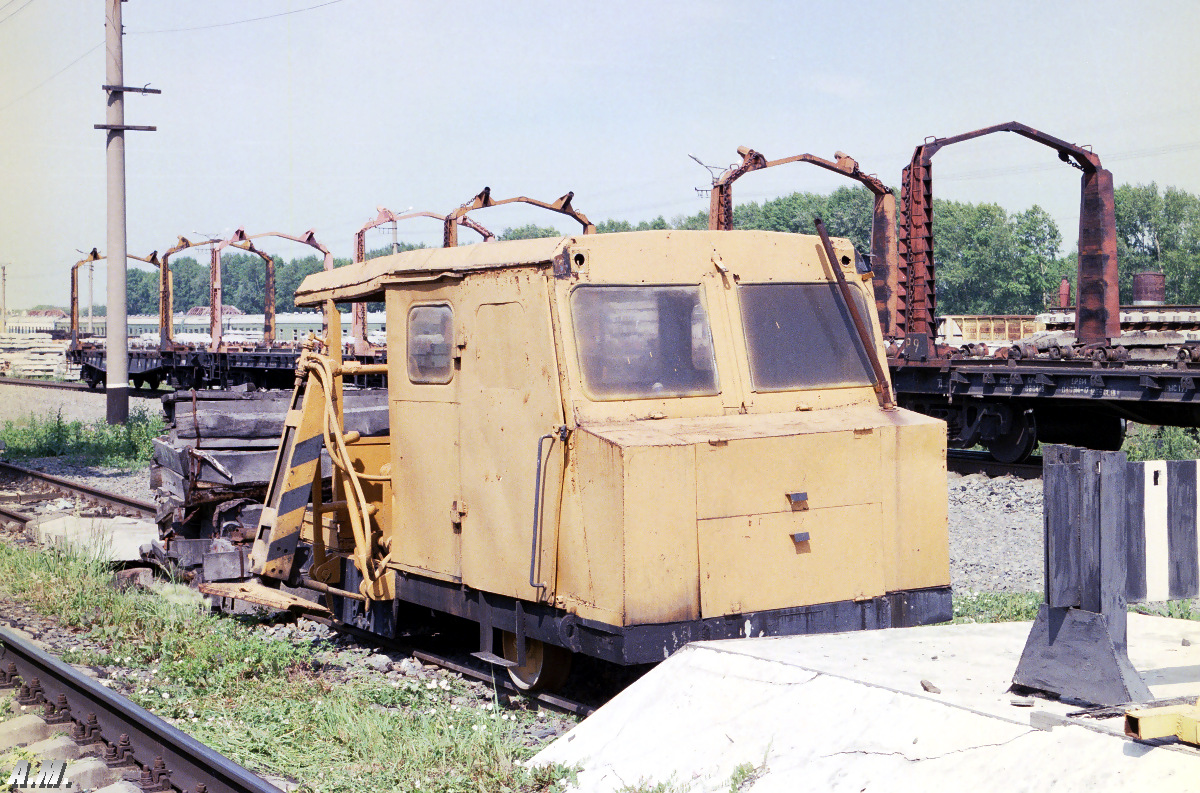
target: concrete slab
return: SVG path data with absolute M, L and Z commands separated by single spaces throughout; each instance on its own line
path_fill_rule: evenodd
M 92 756 L 88 756 L 67 766 L 65 774 L 67 779 L 71 781 L 71 790 L 84 791 L 100 789 L 123 781 L 122 771 L 115 769 L 109 769 L 102 759 Z
M 32 714 L 24 714 L 0 723 L 0 751 L 5 751 L 15 747 L 19 747 L 47 739 L 56 732 L 60 732 L 37 716 Z
M 1125 739 L 1120 718 L 1098 720 L 1067 716 L 1079 707 L 1063 702 L 1018 698 L 1007 692 L 1031 623 L 991 625 L 956 625 L 828 635 L 702 642 L 685 647 L 535 757 L 534 762 L 580 764 L 579 790 L 600 792 L 665 781 L 690 792 L 727 791 L 739 765 L 755 768 L 759 775 L 747 789 L 757 792 L 802 790 L 895 791 L 968 788 L 973 791 L 1112 790 L 1147 785 L 1159 792 L 1200 789 L 1200 751 L 1178 745 L 1153 746 Z M 1156 698 L 1200 694 L 1200 623 L 1130 614 L 1130 656 Z
M 82 750 L 68 735 L 59 735 L 28 745 L 25 749 L 43 764 L 50 761 L 69 760 L 75 760 L 82 756 Z
M 30 522 L 27 526 L 27 532 L 31 539 L 43 546 L 75 549 L 94 554 L 109 561 L 140 561 L 140 546 L 158 540 L 158 527 L 153 521 L 126 517 L 106 518 L 84 517 L 73 515 L 59 515 Z

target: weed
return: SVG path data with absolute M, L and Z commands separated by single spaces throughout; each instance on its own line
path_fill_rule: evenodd
M 615 793 L 685 793 L 690 789 L 690 785 L 680 787 L 675 781 L 673 776 L 666 781 L 654 782 L 643 777 L 636 783 L 632 784 L 624 783 Z
M 765 759 L 763 764 L 757 767 L 748 762 L 743 762 L 735 768 L 731 776 L 729 786 L 729 793 L 742 793 L 750 787 L 765 771 Z
M 1200 435 L 1196 428 L 1192 428 L 1130 424 L 1128 434 L 1122 448 L 1127 454 L 1127 458 L 1130 462 L 1153 460 L 1180 460 L 1200 458 Z
M 161 416 L 142 407 L 135 407 L 124 425 L 110 425 L 101 419 L 91 423 L 64 420 L 61 409 L 51 416 L 30 415 L 22 419 L 6 421 L 0 432 L 0 439 L 4 441 L 6 458 L 14 460 L 42 457 L 69 457 L 83 463 L 128 468 L 142 467 L 149 463 L 153 452 L 153 439 L 165 431 Z
M 525 745 L 524 722 L 531 714 L 457 705 L 474 694 L 454 678 L 382 680 L 346 672 L 344 682 L 333 684 L 315 673 L 322 660 L 311 645 L 269 640 L 252 629 L 254 621 L 213 616 L 197 599 L 161 597 L 140 591 L 118 591 L 111 586 L 112 570 L 100 559 L 56 550 L 40 552 L 0 544 L 0 589 L 62 625 L 87 631 L 88 638 L 105 648 L 97 653 L 68 653 L 65 660 L 107 665 L 132 688 L 130 698 L 252 770 L 298 779 L 303 791 L 417 790 L 450 793 L 485 790 L 548 791 L 574 776 L 572 770 L 558 765 L 535 769 L 524 764 L 535 750 Z
M 1175 601 L 1170 601 L 1159 603 L 1142 603 L 1130 605 L 1128 610 L 1137 613 L 1168 617 L 1175 619 L 1200 620 L 1200 603 L 1194 603 L 1189 599 Z
M 954 592 L 953 603 L 953 623 L 986 623 L 1033 620 L 1044 600 L 1042 593 L 967 592 Z

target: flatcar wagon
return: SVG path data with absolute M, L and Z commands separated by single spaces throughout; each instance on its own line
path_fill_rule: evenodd
M 340 380 L 372 368 L 340 357 L 339 347 L 307 349 L 249 563 L 256 580 L 202 585 L 208 593 L 322 610 L 385 634 L 394 631 L 404 602 L 478 622 L 481 658 L 503 665 L 524 689 L 551 687 L 563 681 L 572 652 L 626 664 L 658 661 L 690 640 L 810 633 L 917 625 L 950 618 L 944 422 L 893 406 L 869 274 L 858 273 L 848 241 L 761 231 L 651 231 L 502 242 L 404 252 L 308 276 L 297 293 L 296 305 L 326 307 L 336 339 L 336 304 L 365 300 L 386 302 L 388 342 L 389 435 L 368 438 L 341 429 Z M 333 496 L 322 492 L 319 461 L 325 453 L 333 463 Z M 305 604 L 284 585 L 322 592 L 325 604 Z

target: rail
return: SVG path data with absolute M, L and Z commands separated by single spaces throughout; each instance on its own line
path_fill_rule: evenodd
M 1009 475 L 1022 479 L 1040 479 L 1042 475 L 1042 457 L 1032 457 L 1024 462 L 1016 463 L 1005 463 L 997 461 L 986 451 L 952 449 L 947 452 L 947 466 L 950 471 L 966 475 L 980 473 L 993 477 Z
M 139 500 L 78 483 L 64 478 L 37 471 L 7 462 L 0 462 L 0 473 L 6 473 L 15 477 L 21 477 L 45 483 L 57 490 L 66 492 L 97 504 L 133 513 L 138 516 L 154 518 L 157 513 L 157 506 L 152 503 Z M 8 510 L 0 510 L 11 516 L 15 514 L 27 519 L 20 511 L 14 513 Z M 12 519 L 25 522 L 18 517 L 10 517 Z
M 279 789 L 137 705 L 116 694 L 74 669 L 6 630 L 0 628 L 0 688 L 18 688 L 17 700 L 20 704 L 44 708 L 46 720 L 72 728 L 72 736 L 78 744 L 95 744 L 111 767 L 140 767 L 144 790 L 178 790 L 190 793 L 279 793 Z
M 76 381 L 64 382 L 0 376 L 0 385 L 11 385 L 25 387 L 75 391 L 94 391 L 85 383 Z M 159 399 L 163 394 L 171 392 L 152 389 L 129 389 L 129 396 L 150 399 Z

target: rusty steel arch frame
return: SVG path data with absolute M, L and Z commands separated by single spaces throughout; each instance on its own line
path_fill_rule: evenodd
M 457 227 L 469 211 L 512 203 L 523 203 L 539 207 L 570 217 L 582 225 L 584 235 L 595 233 L 595 225 L 583 214 L 574 209 L 571 203 L 574 196 L 574 192 L 569 192 L 551 204 L 524 196 L 496 200 L 491 197 L 490 187 L 486 187 L 471 200 L 445 216 L 443 223 L 443 247 L 454 247 L 458 244 Z
M 388 223 L 397 223 L 402 220 L 424 217 L 438 220 L 445 224 L 447 216 L 427 211 L 408 212 L 397 215 L 387 208 L 379 206 L 377 217 L 363 225 L 355 234 L 355 248 L 354 263 L 363 263 L 366 259 L 366 232 Z M 367 339 L 367 304 L 363 302 L 352 303 L 352 337 L 355 355 L 369 354 L 372 348 Z M 468 227 L 480 234 L 485 242 L 495 241 L 496 237 L 492 232 L 464 214 L 458 218 L 458 225 Z
M 176 243 L 164 253 L 160 270 L 160 349 L 168 349 L 174 346 L 173 315 L 173 275 L 170 271 L 169 261 L 172 256 L 180 251 L 195 247 L 201 247 L 216 244 L 220 240 L 208 239 L 196 242 L 192 242 L 183 236 L 179 236 Z
M 746 173 L 795 162 L 809 163 L 855 180 L 867 188 L 874 196 L 872 219 L 871 264 L 873 272 L 877 308 L 885 336 L 894 338 L 896 331 L 893 316 L 887 309 L 899 289 L 899 273 L 897 251 L 896 205 L 894 193 L 875 175 L 862 172 L 854 159 L 842 152 L 835 152 L 835 162 L 807 153 L 770 161 L 759 152 L 744 146 L 737 150 L 743 161 L 729 168 L 714 179 L 710 197 L 709 230 L 733 230 L 733 209 L 732 184 Z
M 301 237 L 273 231 L 248 236 L 242 228 L 238 228 L 230 238 L 217 242 L 212 251 L 210 261 L 210 351 L 222 350 L 222 332 L 223 288 L 220 261 L 221 252 L 228 247 L 235 247 L 256 254 L 264 260 L 266 268 L 264 303 L 264 343 L 269 345 L 274 342 L 275 328 L 275 276 L 274 259 L 254 246 L 253 240 L 269 237 L 280 238 L 308 245 L 323 253 L 323 269 L 327 271 L 333 269 L 333 256 L 325 246 L 316 240 L 314 230 L 308 230 Z M 328 317 L 323 318 L 324 327 L 328 328 Z
M 926 357 L 934 351 L 936 299 L 933 229 L 932 156 L 943 147 L 998 132 L 1013 132 L 1057 151 L 1059 159 L 1082 171 L 1078 255 L 1076 339 L 1082 345 L 1104 345 L 1120 334 L 1115 209 L 1112 174 L 1101 166 L 1100 158 L 1088 148 L 1073 144 L 1015 121 L 1004 123 L 945 138 L 930 138 L 917 147 L 903 173 L 898 242 L 899 284 L 888 307 L 899 337 L 905 338 L 903 356 L 910 358 Z
M 107 259 L 106 255 L 99 254 L 98 248 L 93 248 L 84 259 L 78 261 L 71 267 L 70 329 L 71 339 L 69 349 L 73 350 L 78 349 L 78 341 L 80 321 L 78 270 L 83 265 Z M 165 259 L 160 262 L 156 251 L 146 257 L 142 257 L 127 253 L 127 258 L 150 264 L 158 268 L 162 272 L 165 268 Z M 160 291 L 160 328 L 162 320 L 162 295 Z M 170 280 L 168 276 L 168 297 L 169 299 Z

